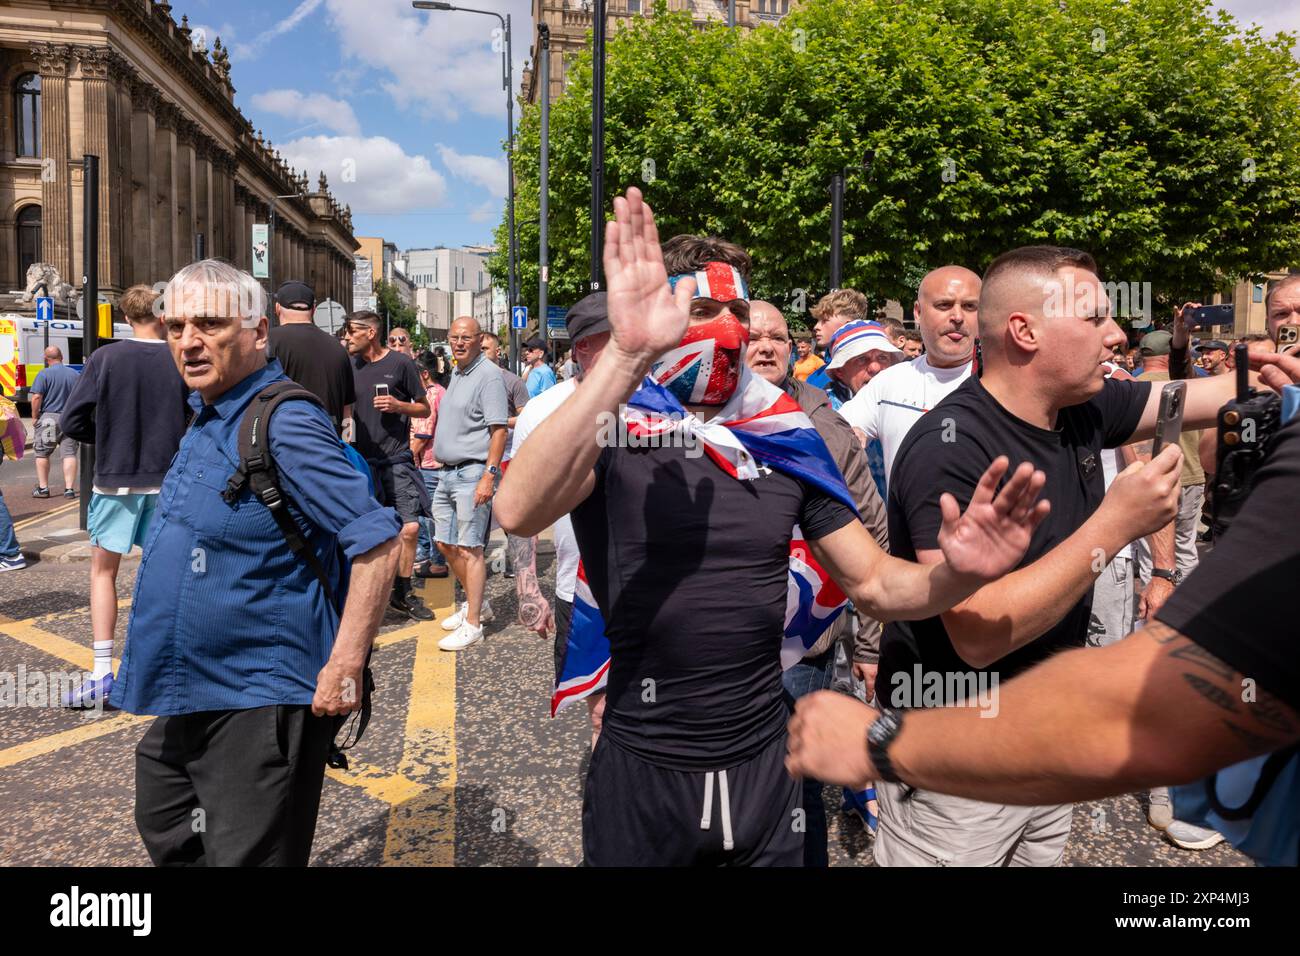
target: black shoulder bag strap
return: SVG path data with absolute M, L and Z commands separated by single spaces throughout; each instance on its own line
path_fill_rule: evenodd
M 271 513 L 286 543 L 294 555 L 311 569 L 338 615 L 342 612 L 324 567 L 287 507 L 289 498 L 281 488 L 269 442 L 269 423 L 274 412 L 284 402 L 294 400 L 308 401 L 324 408 L 318 397 L 291 381 L 281 381 L 266 386 L 249 403 L 241 420 L 238 442 L 240 465 L 230 478 L 222 498 L 232 505 L 246 487 Z M 348 722 L 356 722 L 356 734 L 352 736 L 350 727 L 342 747 L 332 738 L 327 763 L 337 769 L 347 769 L 347 759 L 343 751 L 352 748 L 361 738 L 369 722 L 374 683 L 368 654 L 363 672 L 360 709 L 350 715 L 337 717 L 334 737 Z

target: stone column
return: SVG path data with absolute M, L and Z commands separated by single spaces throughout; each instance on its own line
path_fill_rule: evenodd
M 167 280 L 177 271 L 178 263 L 175 257 L 174 242 L 177 221 L 176 176 L 175 164 L 176 150 L 176 124 L 179 118 L 178 110 L 173 104 L 161 99 L 156 104 L 154 116 L 155 128 L 152 181 L 155 187 L 152 195 L 153 233 L 153 267 L 159 279 Z
M 232 247 L 230 257 L 232 262 L 240 269 L 248 269 L 248 238 L 246 228 L 247 219 L 246 214 L 247 191 L 240 183 L 232 182 L 232 200 L 233 212 L 229 230 Z
M 195 168 L 194 146 L 198 131 L 195 122 L 183 116 L 177 125 L 175 163 L 176 201 L 176 222 L 173 240 L 174 260 L 178 269 L 194 260 L 195 212 Z
M 41 81 L 42 222 L 42 259 L 54 265 L 64 280 L 77 284 L 80 275 L 75 272 L 72 257 L 72 228 L 68 78 L 72 52 L 70 46 L 41 43 L 32 45 L 31 52 L 38 65 Z
M 193 226 L 195 236 L 202 234 L 204 238 L 204 257 L 211 258 L 217 255 L 214 244 L 212 210 L 213 204 L 212 200 L 213 192 L 211 155 L 212 141 L 200 132 L 195 138 L 193 147 L 194 155 Z
M 119 55 L 113 54 L 110 60 L 110 98 L 114 103 L 115 114 L 113 160 L 110 189 L 113 194 L 113 238 L 115 273 L 123 289 L 140 280 L 134 261 L 133 227 L 132 152 L 132 131 L 133 113 L 130 88 L 136 77 L 134 69 Z
M 138 78 L 130 85 L 131 104 L 130 127 L 130 166 L 129 171 L 131 220 L 130 235 L 134 281 L 151 284 L 171 277 L 162 273 L 155 257 L 157 224 L 155 198 L 160 190 L 156 178 L 155 155 L 155 114 L 160 96 L 158 89 Z
M 76 53 L 79 61 L 82 89 L 85 152 L 98 157 L 99 199 L 98 232 L 99 271 L 98 282 L 101 288 L 109 289 L 120 284 L 120 270 L 113 268 L 116 249 L 113 240 L 113 219 L 117 202 L 110 186 L 116 143 L 116 97 L 109 97 L 109 73 L 110 51 L 105 47 L 76 47 Z

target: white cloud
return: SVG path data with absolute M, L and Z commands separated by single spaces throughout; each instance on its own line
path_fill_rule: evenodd
M 332 131 L 346 136 L 359 136 L 361 131 L 359 122 L 350 103 L 319 93 L 305 94 L 295 89 L 278 89 L 256 94 L 250 100 L 255 109 L 286 117 L 305 126 L 319 124 Z
M 501 206 L 499 200 L 490 200 L 473 209 L 469 214 L 468 218 L 470 222 L 478 223 L 485 222 L 495 222 L 499 220 L 501 215 Z
M 321 6 L 324 0 L 302 0 L 288 16 L 254 38 L 250 43 L 236 44 L 232 50 L 232 58 L 236 60 L 252 58 L 271 40 L 292 30 Z
M 336 32 L 344 57 L 390 75 L 382 86 L 399 108 L 417 108 L 427 115 L 455 121 L 465 111 L 496 117 L 504 112 L 506 91 L 502 88 L 501 53 L 491 48 L 501 24 L 493 17 L 454 11 L 413 11 L 408 0 L 326 0 L 329 22 Z M 519 87 L 522 65 L 531 43 L 531 0 L 498 1 L 494 6 L 503 14 L 512 14 L 515 89 Z
M 1268 36 L 1284 30 L 1293 34 L 1300 34 L 1300 7 L 1292 0 L 1218 0 L 1217 6 L 1233 15 L 1243 27 L 1257 23 Z M 1300 40 L 1293 48 L 1297 57 L 1300 58 Z
M 328 178 L 331 192 L 342 202 L 351 204 L 353 215 L 397 213 L 444 205 L 447 193 L 446 177 L 433 168 L 426 157 L 407 154 L 398 143 L 384 137 L 334 136 L 301 137 L 279 147 L 282 157 L 295 169 L 306 168 L 313 187 L 319 171 L 323 170 Z
M 507 189 L 507 164 L 503 157 L 463 154 L 451 147 L 439 144 L 438 149 L 444 166 L 456 177 L 476 183 L 484 188 L 494 197 L 499 199 L 505 197 Z

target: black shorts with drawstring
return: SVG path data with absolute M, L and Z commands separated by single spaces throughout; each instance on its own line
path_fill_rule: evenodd
M 785 770 L 786 735 L 781 733 L 755 756 L 738 766 L 709 773 L 671 770 L 652 765 L 618 746 L 608 735 L 602 734 L 592 756 L 584 793 L 583 822 L 584 864 L 590 866 L 803 866 L 804 826 L 801 783 L 791 778 Z

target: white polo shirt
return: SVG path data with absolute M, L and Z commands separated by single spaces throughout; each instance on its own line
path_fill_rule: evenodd
M 923 354 L 912 361 L 893 366 L 876 375 L 851 399 L 840 407 L 839 412 L 851 425 L 864 433 L 868 439 L 877 439 L 881 443 L 886 479 L 892 470 L 892 463 L 907 433 L 920 416 L 934 407 L 970 376 L 972 366 L 971 362 L 952 368 L 934 368 Z

